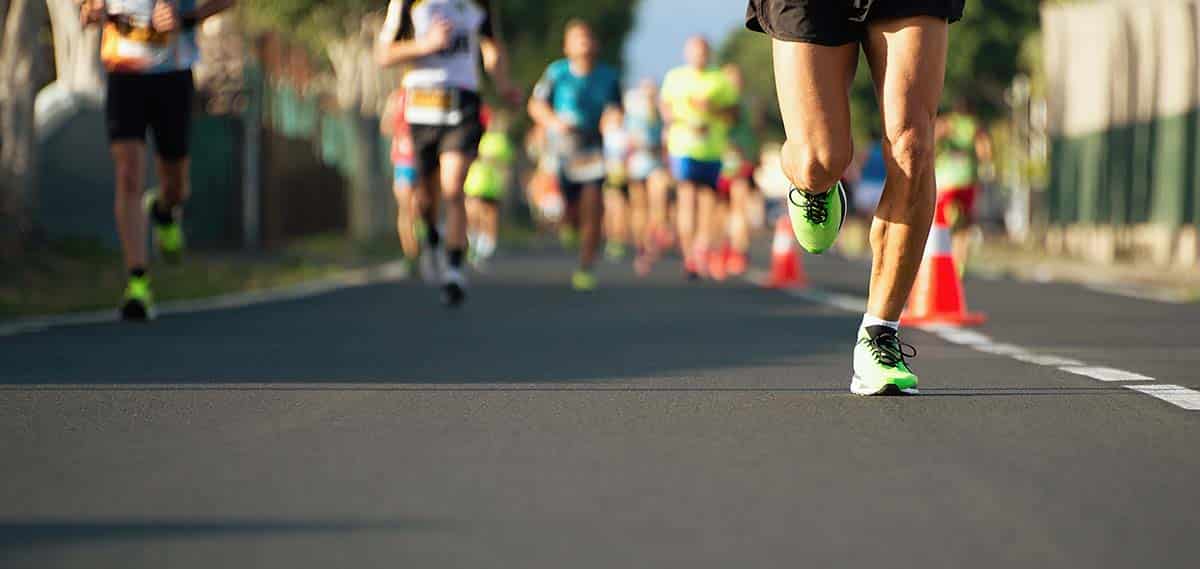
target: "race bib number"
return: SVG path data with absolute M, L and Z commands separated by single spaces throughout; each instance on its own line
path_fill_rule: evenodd
M 101 59 L 106 69 L 111 72 L 143 72 L 164 66 L 169 62 L 173 39 L 173 34 L 155 32 L 146 25 L 138 25 L 125 18 L 107 22 L 102 35 L 101 50 Z
M 584 183 L 605 179 L 607 171 L 607 165 L 602 152 L 598 149 L 593 151 L 584 151 L 567 158 L 564 165 L 564 177 L 569 181 L 575 183 Z
M 405 118 L 411 124 L 442 126 L 457 126 L 463 119 L 458 90 L 443 88 L 409 88 L 406 93 L 406 103 Z

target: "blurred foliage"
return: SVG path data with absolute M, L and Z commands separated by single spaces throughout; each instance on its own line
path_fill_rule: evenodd
M 604 60 L 620 66 L 624 42 L 633 26 L 638 0 L 579 0 L 547 2 L 543 0 L 490 0 L 494 10 L 499 12 L 499 33 L 509 48 L 513 79 L 519 85 L 532 86 L 548 63 L 561 55 L 563 25 L 571 18 L 580 18 L 593 26 L 600 41 Z M 314 55 L 324 55 L 325 45 L 332 39 L 357 32 L 364 15 L 372 12 L 385 13 L 388 0 L 243 0 L 242 7 L 245 21 L 252 31 L 275 31 L 308 47 Z
M 961 21 L 951 26 L 944 101 L 948 104 L 963 97 L 984 119 L 995 119 L 1005 115 L 1003 93 L 1018 72 L 1031 72 L 1037 63 L 1037 48 L 1033 41 L 1039 27 L 1038 2 L 1029 0 L 970 0 Z M 747 91 L 750 95 L 753 111 L 766 126 L 762 136 L 780 141 L 785 137 L 776 100 L 770 43 L 763 35 L 738 29 L 729 35 L 718 51 L 722 61 L 739 63 L 746 71 Z M 855 138 L 861 140 L 869 137 L 879 126 L 879 114 L 868 68 L 863 57 L 851 91 L 851 106 Z

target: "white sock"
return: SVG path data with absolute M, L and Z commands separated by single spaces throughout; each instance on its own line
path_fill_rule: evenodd
M 890 321 L 879 318 L 869 314 L 865 314 L 861 326 L 864 329 L 873 326 L 885 326 L 898 331 L 900 323 L 899 321 Z
M 489 258 L 496 252 L 496 244 L 490 235 L 483 233 L 479 233 L 476 238 L 476 250 L 480 257 L 485 258 Z

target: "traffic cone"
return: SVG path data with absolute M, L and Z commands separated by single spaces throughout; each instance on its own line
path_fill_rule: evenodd
M 940 215 L 932 228 L 925 250 L 924 257 L 905 312 L 902 316 L 902 322 L 907 325 L 943 324 L 962 326 L 982 324 L 986 319 L 985 314 L 968 312 L 962 285 L 953 260 L 950 229 Z
M 802 267 L 795 238 L 790 219 L 786 216 L 780 216 L 777 222 L 772 245 L 772 258 L 770 275 L 766 285 L 769 288 L 787 288 L 807 286 L 807 280 Z

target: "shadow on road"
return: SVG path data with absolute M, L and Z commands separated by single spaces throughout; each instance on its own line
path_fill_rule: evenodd
M 562 262 L 551 270 L 536 262 L 524 266 L 514 262 L 510 274 L 491 277 L 478 285 L 466 310 L 451 313 L 437 304 L 436 291 L 413 283 L 370 286 L 297 301 L 166 318 L 148 326 L 100 325 L 61 329 L 0 340 L 1 386 L 114 384 L 277 383 L 433 384 L 610 381 L 718 373 L 731 368 L 784 365 L 803 375 L 805 364 L 846 351 L 858 319 L 776 294 L 765 294 L 747 284 L 687 285 L 676 275 L 645 280 L 610 277 L 598 293 L 580 296 L 565 287 Z
M 0 520 L 0 550 L 42 545 L 50 545 L 89 540 L 142 540 L 159 538 L 240 536 L 257 537 L 269 534 L 296 534 L 345 533 L 366 531 L 413 532 L 444 532 L 459 529 L 460 523 L 434 519 L 411 518 L 396 520 L 324 520 L 216 519 L 207 520 L 133 519 L 83 520 L 58 519 L 40 520 Z

